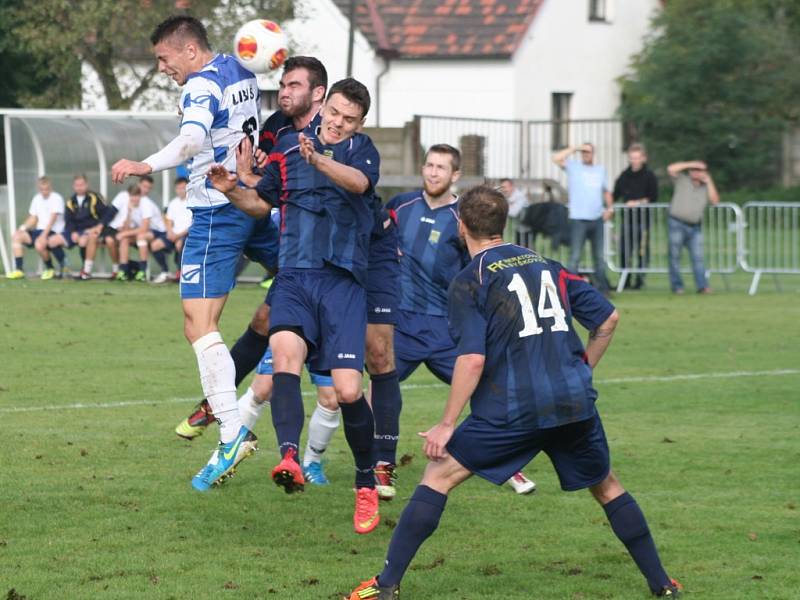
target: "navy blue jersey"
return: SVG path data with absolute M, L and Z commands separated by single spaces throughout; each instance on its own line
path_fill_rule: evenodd
M 286 116 L 279 110 L 270 115 L 260 130 L 258 147 L 268 155 L 277 144 L 282 135 L 299 131 L 294 126 L 293 118 Z M 310 121 L 308 126 L 314 128 L 320 124 L 321 116 L 319 112 Z
M 295 131 L 292 118 L 288 117 L 279 110 L 271 115 L 264 123 L 259 134 L 258 147 L 264 152 L 269 154 L 277 143 L 281 135 L 285 133 Z
M 472 414 L 496 425 L 512 424 L 523 427 L 550 428 L 591 418 L 595 413 L 596 392 L 592 385 L 592 371 L 585 361 L 584 347 L 573 326 L 573 317 L 589 330 L 594 330 L 610 316 L 615 308 L 590 285 L 558 264 L 529 249 L 510 244 L 502 244 L 479 253 L 455 279 L 449 290 L 450 324 L 452 334 L 458 345 L 458 354 L 479 354 L 485 356 L 485 365 L 480 381 L 471 399 Z
M 387 208 L 395 217 L 398 229 L 401 271 L 399 308 L 406 311 L 437 316 L 448 316 L 447 290 L 453 279 L 470 260 L 458 233 L 458 222 L 457 201 L 432 210 L 424 198 L 422 190 L 398 195 L 387 203 Z
M 276 146 L 270 153 L 264 176 L 255 187 L 259 196 L 274 205 L 281 207 L 281 228 L 279 268 L 322 268 L 327 263 L 350 271 L 360 284 L 366 285 L 369 239 L 375 221 L 372 194 L 379 177 L 380 157 L 370 138 L 362 133 L 335 145 L 323 145 L 317 136 L 316 118 L 302 133 L 313 140 L 317 151 L 331 157 L 337 162 L 356 168 L 366 176 L 372 187 L 364 194 L 353 194 L 334 184 L 314 167 L 306 163 L 299 153 L 298 132 L 294 131 L 282 134 Z

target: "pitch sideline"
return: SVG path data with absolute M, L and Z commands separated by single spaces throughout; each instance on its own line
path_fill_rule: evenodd
M 769 371 L 742 371 L 680 374 L 664 376 L 641 376 L 601 379 L 594 381 L 596 385 L 607 385 L 631 383 L 652 383 L 709 379 L 718 379 L 752 377 L 796 375 L 800 373 L 800 369 L 780 369 Z M 161 400 L 147 400 L 125 401 L 93 404 L 79 403 L 61 405 L 10 407 L 0 408 L 0 414 L 31 412 L 64 409 L 100 409 L 121 408 L 133 406 L 172 404 L 197 402 L 199 396 L 188 398 L 172 398 Z M 449 387 L 442 382 L 432 384 L 401 384 L 401 390 L 429 389 Z M 315 395 L 314 391 L 305 391 L 302 395 L 307 396 Z

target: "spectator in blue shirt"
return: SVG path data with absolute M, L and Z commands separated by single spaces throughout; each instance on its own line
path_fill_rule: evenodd
M 610 286 L 605 273 L 606 266 L 603 257 L 604 235 L 604 222 L 613 216 L 613 198 L 609 190 L 607 173 L 605 167 L 594 163 L 594 146 L 589 142 L 578 147 L 570 146 L 557 152 L 553 157 L 553 161 L 567 172 L 569 201 L 570 239 L 570 256 L 567 268 L 577 273 L 581 252 L 587 239 L 590 241 L 594 271 L 593 283 L 601 293 L 608 294 Z M 580 153 L 580 160 L 567 158 L 576 152 Z

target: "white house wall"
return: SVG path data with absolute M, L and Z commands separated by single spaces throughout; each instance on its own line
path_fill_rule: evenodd
M 544 120 L 552 118 L 551 95 L 555 92 L 573 93 L 570 119 L 612 118 L 620 103 L 620 89 L 616 79 L 626 72 L 632 56 L 641 50 L 644 36 L 648 30 L 651 16 L 661 3 L 657 0 L 606 0 L 612 9 L 611 23 L 593 22 L 588 21 L 589 0 L 545 0 L 514 57 L 514 79 L 516 83 L 514 115 L 522 119 Z

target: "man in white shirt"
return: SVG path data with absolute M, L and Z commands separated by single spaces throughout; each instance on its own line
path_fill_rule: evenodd
M 192 221 L 192 211 L 188 208 L 187 187 L 188 179 L 180 177 L 175 180 L 175 191 L 176 195 L 170 202 L 167 208 L 165 221 L 166 229 L 166 236 L 155 235 L 150 245 L 150 249 L 162 268 L 162 273 L 154 279 L 154 283 L 164 283 L 168 281 L 169 277 L 167 270 L 165 253 L 175 249 L 175 263 L 180 269 L 181 256 L 185 239 Z M 160 263 L 163 258 L 164 264 Z
M 112 280 L 119 278 L 120 266 L 120 253 L 117 235 L 124 227 L 128 218 L 128 208 L 129 194 L 127 190 L 122 190 L 114 197 L 109 208 L 106 212 L 103 220 L 104 226 L 101 236 L 110 256 L 112 263 Z M 142 197 L 148 198 L 154 182 L 152 177 L 146 175 L 139 178 L 139 186 Z
M 41 176 L 37 182 L 38 193 L 32 199 L 28 216 L 12 236 L 12 244 L 15 260 L 15 270 L 7 275 L 7 279 L 21 279 L 25 277 L 23 269 L 24 247 L 34 247 L 44 262 L 45 268 L 41 275 L 42 280 L 50 280 L 56 275 L 49 249 L 62 247 L 67 243 L 62 235 L 64 228 L 64 200 L 61 195 L 53 191 L 50 179 L 46 176 Z
M 129 198 L 128 202 L 126 223 L 116 236 L 119 245 L 121 270 L 117 276 L 118 280 L 127 280 L 131 278 L 132 272 L 129 256 L 131 243 L 135 242 L 139 255 L 136 272 L 133 278 L 138 281 L 147 281 L 146 277 L 149 243 L 153 238 L 155 232 L 165 236 L 166 229 L 160 209 L 150 198 L 142 195 L 140 185 L 134 184 L 128 188 Z

